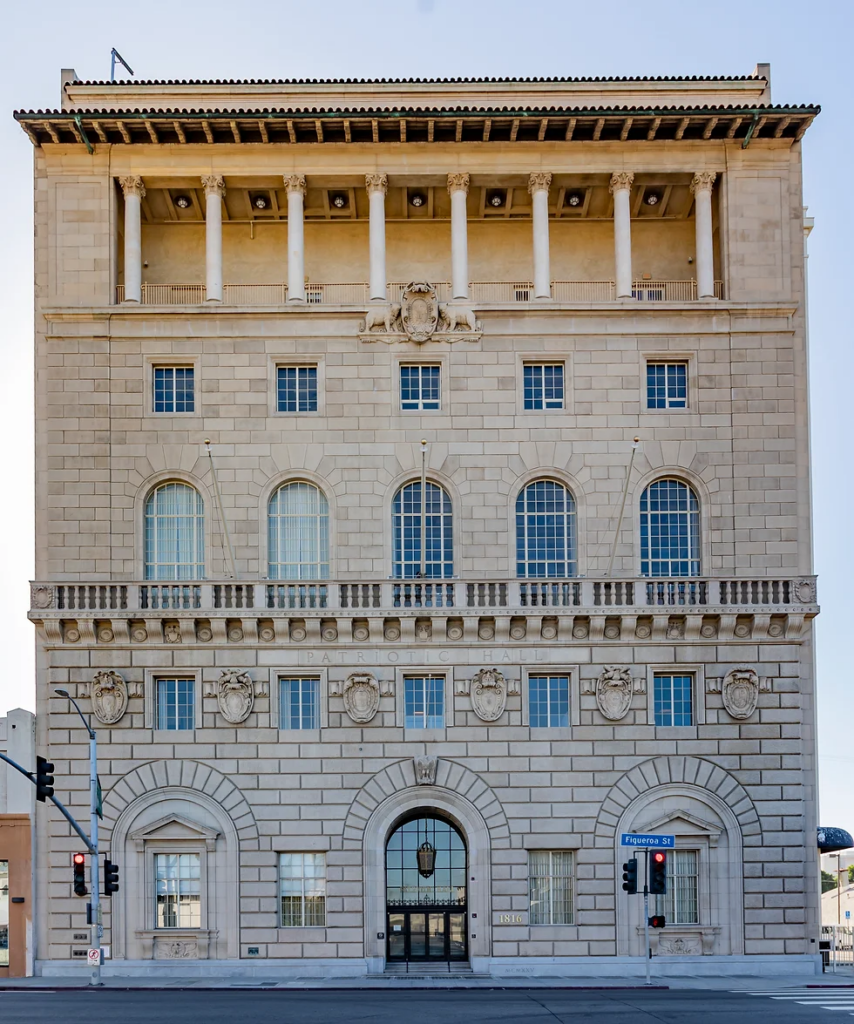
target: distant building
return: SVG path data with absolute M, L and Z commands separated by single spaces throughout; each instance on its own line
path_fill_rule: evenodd
M 97 725 L 104 800 L 103 851 L 121 867 L 120 892 L 103 903 L 110 973 L 377 975 L 411 961 L 496 975 L 641 975 L 644 969 L 642 898 L 622 892 L 623 831 L 673 833 L 668 896 L 656 902 L 668 925 L 653 935 L 656 972 L 785 974 L 816 967 L 819 935 L 813 618 L 819 613 L 812 562 L 802 141 L 819 108 L 772 104 L 768 65 L 747 76 L 635 79 L 262 82 L 84 82 L 64 71 L 60 109 L 15 114 L 35 148 L 37 565 L 29 616 L 37 631 L 38 748 L 57 764 L 57 794 L 88 818 L 87 735 L 56 686 L 69 689 Z M 70 855 L 79 845 L 53 807 L 38 810 L 38 970 L 54 976 L 86 966 L 85 899 L 73 896 Z

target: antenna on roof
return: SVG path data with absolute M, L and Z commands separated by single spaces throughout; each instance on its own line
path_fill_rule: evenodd
M 135 75 L 133 71 L 124 59 L 114 47 L 111 50 L 111 74 L 110 81 L 115 82 L 115 76 L 116 62 L 118 61 L 129 73 L 131 76 Z

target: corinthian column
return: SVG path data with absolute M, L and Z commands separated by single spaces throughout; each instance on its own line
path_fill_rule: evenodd
M 549 190 L 552 179 L 551 173 L 532 173 L 529 178 L 528 190 L 532 197 L 533 241 L 533 281 L 535 298 L 551 298 L 550 279 L 550 261 L 548 207 Z
M 287 232 L 288 254 L 288 302 L 305 302 L 304 219 L 304 198 L 306 189 L 305 176 L 294 174 L 283 178 L 287 193 L 288 215 Z
M 142 265 L 141 242 L 141 200 L 146 193 L 141 176 L 132 175 L 119 178 L 124 197 L 125 208 L 124 217 L 124 302 L 141 303 Z
M 206 197 L 206 301 L 211 302 L 221 302 L 223 297 L 222 232 L 222 204 L 225 191 L 223 176 L 213 174 L 201 177 Z
M 711 196 L 716 176 L 716 172 L 698 172 L 693 177 L 690 188 L 695 200 L 695 233 L 698 298 L 714 298 L 714 268 L 713 245 L 712 212 Z
M 386 266 L 385 205 L 388 182 L 386 174 L 367 174 L 366 179 L 366 187 L 369 197 L 369 241 L 370 263 L 370 299 L 387 300 Z
M 609 189 L 614 198 L 614 226 L 616 298 L 632 298 L 632 266 L 630 197 L 634 176 L 633 172 L 614 172 L 611 177 Z
M 467 239 L 467 197 L 470 179 L 467 173 L 448 174 L 447 185 L 451 200 L 452 289 L 452 298 L 457 299 L 468 299 L 468 262 Z

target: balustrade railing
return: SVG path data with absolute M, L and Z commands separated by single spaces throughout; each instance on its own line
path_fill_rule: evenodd
M 613 609 L 654 614 L 662 609 L 691 609 L 752 610 L 758 608 L 814 606 L 817 601 L 813 576 L 793 579 L 657 578 L 616 579 L 608 578 L 469 580 L 267 581 L 148 581 L 140 583 L 76 582 L 32 584 L 33 614 L 93 617 L 101 613 L 183 611 L 236 612 L 291 611 L 382 612 L 397 609 L 454 609 L 466 611 L 548 608 L 585 609 Z

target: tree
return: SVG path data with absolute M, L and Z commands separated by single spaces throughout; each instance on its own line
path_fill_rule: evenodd
M 854 864 L 848 865 L 848 882 L 850 885 L 854 885 Z
M 822 870 L 821 873 L 821 889 L 822 893 L 832 890 L 837 888 L 837 880 L 833 873 Z M 849 877 L 851 873 L 849 868 Z

